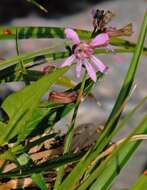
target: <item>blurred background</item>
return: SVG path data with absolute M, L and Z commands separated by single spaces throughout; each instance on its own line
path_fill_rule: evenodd
M 36 1 L 48 10 L 48 12 L 49 13 L 45 14 L 35 7 L 29 3 L 31 0 L 3 0 L 1 1 L 0 14 L 0 22 L 3 23 L 11 21 L 14 18 L 20 17 L 24 17 L 30 14 L 31 13 L 35 13 L 40 16 L 47 18 L 58 18 L 62 16 L 74 14 L 83 10 L 90 6 L 95 4 L 96 3 L 101 2 L 104 0 L 76 0 L 72 1 L 66 0 L 59 1 L 61 0 L 38 0 Z M 6 14 L 6 12 L 8 13 L 10 14 Z M 107 0 L 106 0 L 105 1 L 109 1 Z
M 43 13 L 36 7 L 30 3 L 24 0 L 1 0 L 0 5 L 0 25 L 33 26 L 58 26 L 76 28 L 92 30 L 92 22 L 91 9 L 94 8 L 109 10 L 113 12 L 115 16 L 111 23 L 111 26 L 120 27 L 133 22 L 133 35 L 127 39 L 135 42 L 137 38 L 145 10 L 147 9 L 147 0 L 75 0 L 71 1 L 67 0 L 38 0 L 37 2 L 43 5 L 48 11 L 48 13 Z M 117 55 L 102 55 L 98 57 L 110 68 L 108 74 L 98 83 L 93 91 L 96 100 L 90 98 L 85 102 L 82 105 L 79 111 L 79 115 L 77 125 L 85 124 L 91 128 L 103 125 L 111 110 L 118 93 L 131 60 L 132 54 L 119 54 Z M 138 150 L 133 159 L 128 164 L 121 175 L 119 177 L 116 183 L 113 184 L 112 188 L 113 190 L 124 189 L 130 186 L 141 172 L 143 171 L 147 158 L 147 144 L 145 141 Z M 146 57 L 142 56 L 139 66 L 135 81 L 136 88 L 131 98 L 127 107 L 124 112 L 123 116 L 140 100 L 147 95 L 147 83 L 146 85 L 147 77 L 146 73 L 147 71 L 147 61 Z M 45 48 L 56 42 L 46 39 L 44 40 L 22 40 L 20 43 L 21 47 L 20 49 L 21 53 L 35 50 L 41 48 Z M 6 58 L 16 54 L 15 45 L 15 41 L 0 41 L 0 57 Z M 142 115 L 147 112 L 147 106 L 139 112 L 129 123 L 119 136 L 119 138 L 124 136 L 135 127 Z M 70 116 L 56 126 L 59 128 L 70 120 Z M 72 79 L 76 79 L 73 71 L 67 73 Z M 97 99 L 98 104 L 95 103 Z

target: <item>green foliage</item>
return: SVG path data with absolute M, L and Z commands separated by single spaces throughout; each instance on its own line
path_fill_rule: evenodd
M 112 182 L 115 178 L 120 172 L 126 162 L 130 159 L 132 155 L 139 145 L 141 141 L 130 141 L 129 137 L 133 136 L 135 134 L 147 134 L 147 130 L 146 128 L 147 122 L 147 118 L 146 116 L 133 132 L 124 142 L 122 145 L 118 146 L 116 150 L 112 153 L 110 157 L 108 157 L 105 161 L 100 164 L 100 166 L 95 169 L 90 176 L 89 179 L 86 180 L 85 185 L 87 181 L 94 181 L 96 178 L 96 180 L 92 185 L 90 188 L 92 190 L 104 190 L 109 189 L 109 187 Z M 81 185 L 80 190 L 87 189 L 83 187 L 85 186 L 83 185 Z
M 130 190 L 141 190 L 146 189 L 147 185 L 147 176 L 145 173 L 143 176 L 142 174 L 134 184 L 133 184 L 131 188 L 128 189 Z
M 116 142 L 116 146 L 106 157 L 101 157 L 111 146 L 111 142 L 113 138 L 117 134 L 125 127 L 128 122 L 140 108 L 146 104 L 147 96 L 143 99 L 122 119 L 120 116 L 128 102 L 140 58 L 142 53 L 147 56 L 147 49 L 144 45 L 147 29 L 147 12 L 145 15 L 138 40 L 136 44 L 119 38 L 110 38 L 110 44 L 114 46 L 117 53 L 133 53 L 132 60 L 119 93 L 109 117 L 105 123 L 105 127 L 93 145 L 88 150 L 84 150 L 74 153 L 70 152 L 70 145 L 72 140 L 75 123 L 82 97 L 86 98 L 91 92 L 94 84 L 86 75 L 82 82 L 76 83 L 63 75 L 70 69 L 70 67 L 60 68 L 52 68 L 48 74 L 32 69 L 33 67 L 44 63 L 44 61 L 61 59 L 69 56 L 70 52 L 67 50 L 56 51 L 56 47 L 51 47 L 20 55 L 18 40 L 33 38 L 59 38 L 64 40 L 64 28 L 54 27 L 0 27 L 0 40 L 16 40 L 17 56 L 11 57 L 6 60 L 1 62 L 0 67 L 0 79 L 2 83 L 13 81 L 25 80 L 26 84 L 25 88 L 7 97 L 4 101 L 1 106 L 9 118 L 7 121 L 0 122 L 0 147 L 2 151 L 0 153 L 0 161 L 5 161 L 1 166 L 0 179 L 22 178 L 31 177 L 34 183 L 42 190 L 47 190 L 46 178 L 44 178 L 44 174 L 50 170 L 56 169 L 60 168 L 54 189 L 59 190 L 84 190 L 88 189 L 93 190 L 108 190 L 125 165 L 139 146 L 142 139 L 138 140 L 132 140 L 133 135 L 138 135 L 147 134 L 147 115 L 143 116 L 141 122 L 136 124 L 136 128 L 126 137 L 120 143 Z M 74 112 L 68 132 L 65 139 L 64 152 L 61 156 L 49 159 L 43 163 L 36 165 L 35 161 L 31 158 L 30 150 L 35 147 L 41 145 L 47 140 L 61 136 L 57 133 L 53 133 L 51 129 L 54 129 L 55 124 L 73 110 Z M 51 91 L 55 84 L 66 88 L 65 92 L 76 92 L 78 95 L 77 101 L 66 104 L 40 100 L 47 91 Z M 146 176 L 143 174 L 129 190 L 136 190 L 145 189 L 147 185 L 146 180 Z M 89 40 L 91 35 L 91 31 L 80 30 L 76 30 L 81 39 Z M 5 163 L 7 166 L 8 160 L 15 164 L 16 168 L 4 173 Z M 70 164 L 74 165 L 68 175 L 64 175 L 64 168 Z M 96 49 L 95 54 L 106 54 L 111 53 L 104 49 Z M 35 1 L 30 1 L 43 11 L 45 9 Z M 101 73 L 97 72 L 97 81 L 105 76 Z M 43 58 L 38 62 L 34 61 L 39 57 Z M 36 138 L 28 144 L 26 142 L 33 138 Z M 5 30 L 9 30 L 9 34 L 6 34 Z
M 59 189 L 59 190 L 63 190 L 64 188 L 68 189 L 70 188 L 71 190 L 76 188 L 77 185 L 90 164 L 100 153 L 106 146 L 110 141 L 112 137 L 111 136 L 110 130 L 114 123 L 116 124 L 117 118 L 119 118 L 120 112 L 121 114 L 122 109 L 119 109 L 122 107 L 123 103 L 127 97 L 129 92 L 127 87 L 127 93 L 123 94 L 125 93 L 119 94 L 119 98 L 121 96 L 122 98 L 121 103 L 117 109 L 116 108 L 112 117 L 111 115 L 111 120 L 106 124 L 105 129 L 101 135 L 98 139 L 96 143 L 96 147 L 95 145 L 93 150 L 80 161 L 70 174 L 63 182 L 63 183 Z M 146 33 L 147 25 L 146 19 L 147 21 L 147 15 L 145 15 L 145 18 L 143 24 L 138 41 L 141 40 L 141 43 L 138 43 L 136 49 L 137 55 L 139 50 L 139 54 L 141 54 L 140 47 L 142 50 L 142 47 Z M 132 63 L 129 69 L 127 76 L 125 80 L 126 80 L 132 83 L 133 78 L 135 73 L 134 69 L 138 63 L 139 59 L 138 58 L 137 60 L 135 55 L 132 60 Z M 129 88 L 130 90 L 130 86 L 129 84 Z M 124 84 L 123 87 L 124 89 Z M 110 139 L 108 138 L 111 137 Z
M 32 180 L 38 185 L 38 188 L 39 186 L 41 190 L 48 190 L 48 189 L 43 176 L 40 172 L 40 174 L 35 174 L 35 172 L 32 176 Z
M 30 85 L 20 92 L 13 94 L 6 99 L 2 105 L 3 108 L 7 113 L 10 119 L 5 130 L 5 134 L 1 133 L 0 134 L 1 139 L 0 140 L 0 145 L 2 145 L 9 142 L 9 140 L 18 135 L 18 142 L 19 142 L 25 139 L 26 136 L 30 134 L 32 130 L 32 126 L 34 126 L 34 122 L 39 122 L 42 116 L 37 109 L 40 100 L 46 91 L 47 92 L 50 87 L 66 72 L 68 68 L 62 68 L 64 69 L 59 69 L 50 74 L 46 75 L 36 82 Z M 31 121 L 33 117 L 33 124 Z M 47 114 L 45 111 L 43 114 Z

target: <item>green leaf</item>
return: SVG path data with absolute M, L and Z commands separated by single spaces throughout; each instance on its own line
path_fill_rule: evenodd
M 110 39 L 112 40 L 110 41 L 111 45 L 116 46 L 124 47 L 124 49 L 127 49 L 125 50 L 133 48 L 134 50 L 134 48 L 136 45 L 136 44 L 127 40 L 126 40 L 119 38 L 114 37 Z M 147 55 L 147 47 L 144 47 L 143 50 L 144 55 Z
M 21 145 L 17 145 L 13 147 L 8 149 L 8 150 L 3 153 L 0 154 L 0 159 L 3 160 L 13 160 L 15 154 L 16 157 L 16 154 L 22 153 L 23 151 L 23 146 Z M 14 156 L 11 156 L 12 155 Z
M 71 88 L 75 87 L 76 83 L 72 80 L 65 76 L 60 77 L 57 81 L 56 84 L 57 85 L 59 85 L 67 88 Z M 43 72 L 34 70 L 27 70 L 26 74 L 26 78 L 30 81 L 36 81 L 42 77 L 44 75 L 45 75 Z M 50 73 L 54 71 L 54 69 L 51 69 L 53 70 L 48 73 Z
M 36 174 L 35 172 L 31 177 L 34 182 L 36 183 L 38 187 L 40 187 L 41 190 L 48 190 L 48 189 L 43 176 L 41 173 Z
M 1 137 L 0 142 L 1 145 L 7 142 L 12 138 L 18 134 L 21 136 L 22 134 L 26 136 L 27 135 L 28 135 L 26 127 L 28 122 L 30 121 L 32 117 L 38 106 L 40 100 L 44 93 L 48 91 L 48 90 L 52 85 L 56 83 L 56 81 L 68 70 L 67 66 L 66 68 L 57 69 L 56 71 L 43 77 L 38 81 L 28 86 L 24 89 L 21 91 L 11 95 L 3 102 L 2 106 L 9 116 L 10 119 L 7 127 L 4 134 L 0 134 Z M 23 134 L 25 130 L 26 134 Z
M 130 190 L 145 190 L 147 186 L 147 175 L 145 174 L 144 174 L 140 176 L 137 181 L 133 184 L 131 188 L 128 189 Z
M 23 27 L 17 27 L 11 26 L 13 27 L 0 27 L 0 40 L 6 40 L 15 39 L 16 37 L 16 28 L 18 32 L 18 38 L 21 39 L 38 38 L 36 39 L 43 38 L 65 38 L 64 31 L 65 28 L 59 27 L 38 27 L 27 26 Z M 117 46 L 123 47 L 127 49 L 129 48 L 133 48 L 137 45 L 136 44 L 126 40 L 119 38 L 111 38 L 110 40 L 110 44 Z M 81 39 L 88 40 L 91 38 L 91 31 L 76 29 L 74 29 L 78 34 Z M 5 34 L 5 31 L 9 31 L 9 35 Z M 147 52 L 147 48 L 144 48 L 144 52 L 146 53 Z
M 22 126 L 18 134 L 17 139 L 17 143 L 21 142 L 21 141 L 25 140 L 25 139 L 38 125 L 43 119 L 45 117 L 50 113 L 50 108 L 46 109 L 43 109 L 38 108 L 31 110 L 30 109 L 31 114 L 31 116 L 29 112 L 28 119 L 26 114 L 26 118 L 23 119 L 26 120 L 26 121 L 24 121 L 25 123 L 23 128 L 23 121 L 22 122 L 21 120 L 19 125 L 22 125 Z M 26 122 L 27 121 L 27 124 Z
M 58 134 L 55 133 L 51 133 L 53 134 L 46 135 L 42 137 L 41 137 L 38 139 L 31 142 L 26 146 L 24 147 L 23 151 L 27 152 L 32 148 L 38 145 L 39 145 L 47 140 L 51 138 L 53 138 Z
M 64 38 L 64 28 L 60 27 L 45 27 L 47 26 L 41 27 L 35 27 L 29 26 L 21 27 L 17 27 L 11 26 L 13 27 L 0 27 L 0 40 L 6 40 L 15 39 L 16 33 L 16 28 L 18 31 L 18 35 L 19 39 L 26 39 L 35 38 L 33 39 L 40 38 Z M 79 35 L 82 39 L 90 39 L 91 33 L 91 32 L 84 30 L 79 30 L 75 29 Z M 10 31 L 8 36 L 6 33 L 5 35 L 5 31 L 9 31 L 8 30 Z
M 27 167 L 23 168 L 21 168 L 21 174 L 19 169 L 17 169 L 14 171 L 1 174 L 0 172 L 0 179 L 3 178 L 10 178 L 23 177 L 32 175 L 33 173 L 37 173 L 44 172 L 57 168 L 60 166 L 67 164 L 76 162 L 77 161 L 82 158 L 85 153 L 85 151 L 83 151 L 81 152 L 76 153 L 72 154 L 74 153 L 69 153 L 64 155 L 57 158 L 51 159 L 37 166 L 32 165 L 34 166 L 28 165 Z

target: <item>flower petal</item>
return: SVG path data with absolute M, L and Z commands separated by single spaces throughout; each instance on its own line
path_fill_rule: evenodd
M 84 64 L 88 73 L 89 76 L 95 83 L 97 78 L 96 76 L 96 73 L 94 69 L 91 64 L 87 61 L 84 61 Z
M 66 38 L 73 41 L 75 44 L 79 44 L 80 42 L 80 40 L 78 34 L 73 30 L 69 28 L 66 28 L 64 31 Z
M 104 46 L 108 45 L 109 39 L 109 37 L 107 33 L 103 33 L 98 35 L 90 42 L 90 46 L 94 47 L 93 48 L 101 46 Z
M 72 64 L 72 63 L 75 58 L 74 54 L 73 56 L 72 54 L 71 56 L 67 58 L 63 64 L 60 66 L 63 67 L 68 66 Z
M 82 65 L 82 61 L 80 60 L 79 60 L 76 66 L 76 74 L 77 78 L 79 78 L 81 74 Z
M 108 69 L 108 67 L 104 65 L 101 61 L 94 56 L 92 54 L 91 59 L 91 60 L 96 67 L 100 72 L 105 73 Z
M 105 47 L 108 52 L 113 52 L 111 53 L 115 54 L 115 50 L 114 50 L 113 46 L 112 46 L 109 44 Z

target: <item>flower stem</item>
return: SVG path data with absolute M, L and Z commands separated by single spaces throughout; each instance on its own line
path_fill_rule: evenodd
M 19 40 L 18 42 L 19 38 L 18 35 L 18 31 L 16 27 L 16 40 L 15 38 L 16 46 L 16 50 L 17 56 L 20 56 L 19 45 Z M 19 62 L 18 68 L 20 68 L 21 73 L 17 74 L 20 75 L 21 75 L 26 72 L 26 70 L 23 63 L 23 62 L 22 58 Z M 19 78 L 21 76 L 15 76 Z
M 72 141 L 74 131 L 75 123 L 78 111 L 81 101 L 81 97 L 82 97 L 85 84 L 86 80 L 86 71 L 83 77 L 79 93 L 77 99 L 75 106 L 74 112 L 72 118 L 71 123 L 69 127 L 65 141 L 64 148 L 64 154 L 65 154 L 70 150 L 70 146 Z M 58 190 L 58 188 L 60 185 L 62 181 L 64 174 L 64 166 L 60 166 L 62 167 L 59 167 L 57 174 L 56 182 L 55 183 L 54 190 Z

